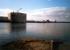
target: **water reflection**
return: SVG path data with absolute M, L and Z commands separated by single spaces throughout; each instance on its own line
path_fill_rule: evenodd
M 6 44 L 6 43 L 17 40 L 23 37 L 24 37 L 24 35 L 26 31 L 26 24 L 22 23 L 23 24 L 13 23 L 0 23 L 1 27 L 0 25 L 0 45 Z
M 8 42 L 6 41 L 9 41 L 10 37 L 10 23 L 0 23 L 0 45 L 2 45 Z
M 25 23 L 27 24 L 21 23 L 22 24 L 18 23 L 20 24 L 16 23 L 0 23 L 0 45 L 5 43 L 9 43 L 8 42 L 20 39 L 30 38 L 41 39 L 45 40 L 44 39 L 46 40 L 49 39 L 49 40 L 51 39 L 55 40 L 53 39 L 60 40 L 69 40 L 70 36 L 70 23 Z
M 10 29 L 11 27 L 10 34 L 13 38 L 19 39 L 23 37 L 24 37 L 24 36 L 26 32 L 26 24 L 22 23 L 11 23 L 11 25 Z
M 39 38 L 39 37 L 45 39 L 53 39 L 66 40 L 69 38 L 70 36 L 69 32 L 70 34 L 70 23 L 27 23 L 27 32 L 30 32 L 28 33 L 27 34 L 34 37 Z M 67 39 L 66 39 L 66 38 L 67 38 Z
M 10 32 L 10 23 L 0 23 L 0 34 L 4 34 L 5 32 L 5 34 Z
M 16 32 L 16 33 L 24 31 L 23 32 L 27 31 L 26 30 L 26 24 L 22 23 L 11 23 L 11 32 Z

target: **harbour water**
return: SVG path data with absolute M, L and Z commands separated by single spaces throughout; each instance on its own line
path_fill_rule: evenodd
M 10 42 L 13 41 L 20 39 L 31 38 L 35 39 L 48 40 L 58 40 L 66 42 L 70 42 L 70 38 L 69 40 L 70 36 L 70 23 L 25 23 L 27 24 L 19 23 L 21 24 L 13 23 L 15 24 L 7 23 L 0 23 L 0 46 Z

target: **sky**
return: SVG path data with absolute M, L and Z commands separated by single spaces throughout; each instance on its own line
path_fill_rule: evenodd
M 0 0 L 0 14 L 1 16 L 5 15 L 3 16 L 8 16 L 8 13 L 14 11 L 18 11 L 19 10 L 19 12 L 23 12 L 27 13 L 27 20 L 41 20 L 39 21 L 44 20 L 48 20 L 46 19 L 52 20 L 65 21 L 70 21 L 70 14 L 69 16 L 70 12 L 70 0 Z M 23 8 L 21 10 L 18 9 Z

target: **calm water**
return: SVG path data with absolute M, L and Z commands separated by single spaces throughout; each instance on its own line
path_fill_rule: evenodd
M 43 39 L 47 40 L 48 39 L 49 40 L 54 39 L 52 40 L 57 40 L 70 41 L 69 39 L 70 37 L 70 23 L 30 23 L 22 24 L 18 24 L 4 23 L 0 23 L 0 45 L 6 44 L 6 43 L 20 39 L 31 38 L 37 39 L 41 39 L 45 40 Z

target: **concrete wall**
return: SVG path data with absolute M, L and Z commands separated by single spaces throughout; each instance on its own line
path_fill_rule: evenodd
M 26 22 L 26 14 L 24 13 L 15 12 L 11 12 L 10 15 L 12 23 L 13 22 L 24 23 Z

